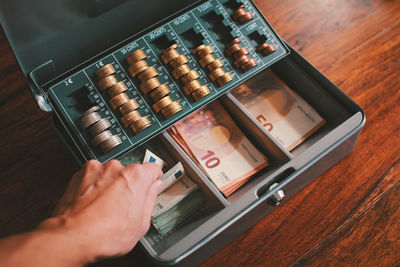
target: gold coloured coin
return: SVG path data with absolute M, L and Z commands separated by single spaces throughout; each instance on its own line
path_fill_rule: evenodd
M 161 84 L 158 79 L 159 78 L 154 77 L 154 78 L 149 79 L 143 82 L 140 86 L 141 89 L 144 94 L 147 94 L 161 85 Z
M 118 82 L 118 81 L 114 75 L 110 75 L 103 78 L 97 82 L 97 85 L 101 91 L 105 91 L 106 90 Z
M 226 55 L 230 57 L 231 56 L 236 52 L 242 48 L 242 46 L 241 45 L 236 43 L 237 44 L 233 44 L 227 47 L 225 51 Z
M 130 55 L 126 58 L 127 63 L 130 65 L 135 62 L 137 62 L 139 61 L 147 58 L 147 54 L 141 49 L 137 49 Z
M 276 49 L 274 45 L 266 43 L 261 44 L 258 48 L 257 46 L 257 52 L 261 52 L 266 56 L 276 51 Z
M 114 110 L 121 106 L 122 105 L 130 100 L 127 94 L 126 93 L 122 93 L 118 95 L 117 95 L 110 100 L 109 102 L 112 107 Z
M 204 44 L 202 44 L 198 46 L 192 50 L 192 54 L 195 54 L 199 51 L 205 47 L 207 46 Z
M 219 68 L 223 67 L 224 65 L 221 59 L 217 58 L 219 59 L 214 59 L 216 60 L 207 65 L 207 69 L 211 72 L 216 69 Z
M 162 114 L 165 119 L 167 119 L 171 117 L 184 109 L 182 108 L 181 104 L 177 101 L 173 101 L 172 103 L 167 106 L 163 109 L 161 111 Z
M 128 99 L 130 100 L 120 106 L 119 109 L 120 113 L 123 115 L 124 115 L 134 110 L 135 110 L 140 107 L 140 106 L 134 98 L 130 99 Z
M 232 16 L 232 18 L 236 20 L 240 18 L 238 17 L 240 17 L 246 14 L 246 10 L 245 12 L 244 7 L 246 6 L 242 5 L 240 6 L 233 12 L 231 16 Z
M 198 80 L 194 80 L 188 83 L 183 86 L 183 91 L 184 91 L 186 95 L 189 95 L 194 91 L 200 88 L 201 86 L 200 82 Z
M 159 74 L 157 70 L 152 66 L 150 66 L 139 74 L 138 77 L 141 82 L 143 82 L 158 75 Z
M 130 127 L 133 131 L 136 134 L 151 126 L 152 124 L 148 117 L 143 117 L 141 118 L 130 125 Z
M 186 74 L 192 70 L 188 67 L 189 66 L 185 64 L 183 65 L 182 65 L 178 67 L 171 72 L 172 76 L 176 79 L 178 79 Z
M 99 146 L 103 153 L 107 153 L 107 152 L 121 144 L 123 143 L 118 135 L 113 135 L 101 143 L 100 144 Z
M 107 93 L 110 98 L 112 98 L 117 95 L 122 93 L 128 89 L 124 81 L 120 81 L 112 86 L 107 90 Z
M 235 38 L 231 41 L 229 45 L 238 44 L 241 42 L 241 39 L 237 37 Z
M 245 55 L 243 56 L 237 60 L 235 61 L 234 62 L 234 66 L 237 68 L 241 68 L 241 66 L 249 62 L 250 60 L 249 56 Z
M 210 92 L 207 86 L 205 85 L 202 86 L 202 87 L 195 91 L 191 93 L 191 95 L 197 103 L 197 101 L 198 101 L 207 95 L 211 93 Z
M 246 63 L 242 65 L 241 66 L 241 70 L 242 68 L 243 72 L 247 72 L 248 71 L 252 68 L 256 66 L 257 66 L 257 61 L 253 58 L 249 60 L 250 61 Z
M 213 55 L 211 54 L 209 54 L 199 59 L 199 63 L 203 68 L 206 67 L 206 66 L 214 61 L 215 61 L 215 59 Z
M 192 70 L 185 75 L 181 77 L 181 81 L 185 84 L 186 84 L 192 81 L 193 80 L 197 79 L 201 76 L 199 74 L 196 70 Z
M 107 130 L 100 133 L 93 137 L 91 141 L 94 147 L 98 146 L 101 143 L 103 142 L 112 136 L 112 133 L 108 130 Z
M 164 63 L 167 64 L 171 61 L 179 57 L 180 53 L 175 49 L 169 49 L 171 50 L 167 50 L 162 53 L 161 57 Z
M 166 84 L 163 84 L 161 85 L 151 92 L 150 93 L 150 97 L 154 100 L 152 101 L 156 102 L 162 98 L 167 95 L 171 92 L 169 88 Z
M 138 111 L 136 110 L 135 110 L 128 113 L 121 118 L 121 123 L 122 121 L 123 126 L 127 128 L 128 127 L 134 122 L 138 120 L 142 117 Z
M 225 74 L 225 72 L 222 68 L 218 68 L 216 69 L 209 74 L 209 77 L 213 82 L 217 80 L 217 79 Z
M 171 100 L 170 96 L 166 96 L 162 98 L 152 105 L 152 107 L 157 113 L 162 109 L 164 108 L 171 103 L 172 103 L 172 98 Z
M 84 129 L 85 129 L 92 125 L 98 121 L 101 120 L 101 116 L 97 112 L 93 112 L 86 115 L 82 116 L 79 122 L 81 128 Z
M 228 72 L 226 73 L 222 76 L 218 78 L 217 77 L 217 81 L 220 87 L 221 86 L 222 86 L 233 80 L 233 79 L 232 75 Z
M 174 69 L 184 64 L 188 63 L 189 60 L 188 59 L 185 55 L 179 55 L 179 56 L 170 62 L 169 63 L 170 66 Z
M 201 48 L 197 53 L 201 59 L 202 58 L 206 56 L 206 55 L 214 53 L 214 49 L 209 45 L 205 46 L 202 50 Z
M 129 72 L 132 78 L 134 78 L 136 75 L 145 70 L 149 67 L 146 61 L 144 60 L 139 60 L 141 61 L 133 62 L 128 69 Z
M 99 80 L 116 72 L 116 71 L 113 65 L 112 64 L 108 64 L 104 66 L 97 70 L 95 74 L 96 74 L 97 79 L 99 79 Z
M 100 110 L 100 107 L 96 105 L 97 106 L 94 106 L 85 111 L 82 115 L 82 116 L 87 115 L 98 110 Z
M 94 136 L 104 131 L 110 127 L 111 127 L 111 124 L 108 119 L 104 118 L 103 118 L 97 122 L 91 126 L 90 125 L 89 132 L 92 136 Z
M 179 45 L 176 43 L 175 43 L 171 45 L 165 49 L 163 50 L 166 51 L 178 48 Z
M 253 19 L 253 15 L 249 12 L 246 12 L 246 13 L 238 18 L 239 22 L 242 24 L 243 24 L 252 19 Z
M 236 60 L 248 54 L 249 54 L 249 52 L 247 48 L 246 47 L 242 47 L 242 48 L 235 52 L 233 55 L 234 60 Z

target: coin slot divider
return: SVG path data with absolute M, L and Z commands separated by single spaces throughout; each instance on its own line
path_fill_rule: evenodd
M 246 109 L 230 92 L 228 92 L 220 98 L 221 101 L 228 112 L 234 120 L 247 136 L 254 140 L 254 145 L 256 145 L 259 150 L 266 155 L 269 155 L 273 157 L 273 159 L 279 162 L 287 162 L 295 157 L 289 152 L 267 131 Z

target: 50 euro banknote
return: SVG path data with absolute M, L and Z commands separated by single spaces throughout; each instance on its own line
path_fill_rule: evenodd
M 325 120 L 318 114 L 316 110 L 301 97 L 291 89 L 271 71 L 268 70 L 261 73 L 244 83 L 233 89 L 231 93 L 260 124 L 287 150 L 291 151 L 325 124 Z

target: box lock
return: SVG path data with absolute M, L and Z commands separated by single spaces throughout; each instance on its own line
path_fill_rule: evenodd
M 283 200 L 285 197 L 284 191 L 282 190 L 278 190 L 277 192 L 272 195 L 269 199 L 269 200 L 274 206 L 278 206 Z M 269 189 L 271 191 L 279 185 L 279 183 L 275 183 L 271 185 Z

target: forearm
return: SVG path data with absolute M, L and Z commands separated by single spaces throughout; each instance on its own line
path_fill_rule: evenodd
M 55 266 L 60 267 L 81 266 L 95 259 L 90 253 L 90 247 L 81 241 L 85 239 L 77 236 L 81 233 L 77 233 L 61 220 L 57 219 L 52 219 L 44 222 L 45 227 L 41 226 L 38 229 L 31 232 L 21 234 L 0 240 L 0 266 Z

